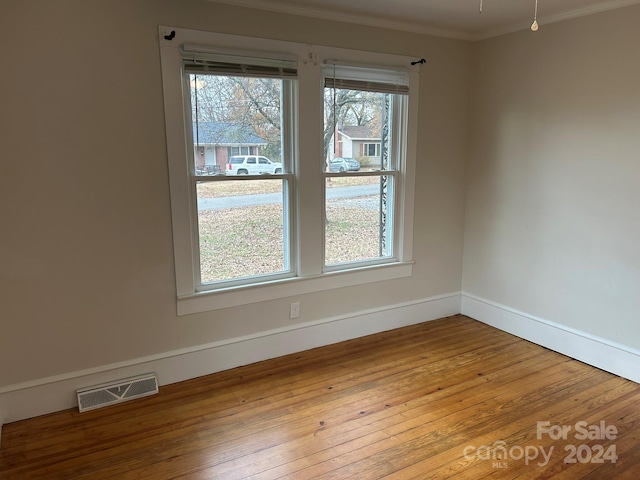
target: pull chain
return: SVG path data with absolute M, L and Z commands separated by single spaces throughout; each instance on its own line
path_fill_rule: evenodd
M 539 27 L 537 20 L 538 4 L 538 0 L 535 0 L 535 5 L 534 20 L 530 28 L 534 32 L 538 31 Z

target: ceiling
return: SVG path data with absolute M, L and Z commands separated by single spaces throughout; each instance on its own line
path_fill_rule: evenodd
M 215 2 L 324 19 L 360 24 L 459 39 L 478 40 L 529 28 L 533 20 L 535 0 L 483 0 L 483 11 L 480 15 L 480 0 L 211 0 Z M 538 22 L 541 28 L 547 24 L 635 4 L 640 4 L 640 0 L 538 0 Z

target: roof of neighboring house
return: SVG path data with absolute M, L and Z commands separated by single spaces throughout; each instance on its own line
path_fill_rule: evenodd
M 193 138 L 194 144 L 210 144 L 227 146 L 240 145 L 265 145 L 268 143 L 256 134 L 254 130 L 250 126 L 221 122 L 198 122 L 198 124 L 193 123 Z
M 338 129 L 339 133 L 352 139 L 363 139 L 380 140 L 380 135 L 379 131 L 374 131 L 377 129 L 371 125 L 362 125 L 360 126 L 344 126 Z

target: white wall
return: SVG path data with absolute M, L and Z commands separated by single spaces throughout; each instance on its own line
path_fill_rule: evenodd
M 610 342 L 635 349 L 640 348 L 640 72 L 640 57 L 636 49 L 640 42 L 640 7 L 636 6 L 542 27 L 536 34 L 527 31 L 481 42 L 474 47 L 474 101 L 468 177 L 463 278 L 463 291 L 479 299 Z
M 136 364 L 137 359 L 160 359 L 239 338 L 253 338 L 297 326 L 288 317 L 290 299 L 281 299 L 177 318 L 176 312 L 171 222 L 157 26 L 164 25 L 385 52 L 428 59 L 422 68 L 418 155 L 413 277 L 298 297 L 301 304 L 300 326 L 333 318 L 333 326 L 362 312 L 383 312 L 392 305 L 406 305 L 460 290 L 464 217 L 464 165 L 466 160 L 470 94 L 470 45 L 462 42 L 224 6 L 201 0 L 71 1 L 26 0 L 0 2 L 0 24 L 5 40 L 0 81 L 3 102 L 0 112 L 0 217 L 2 221 L 0 240 L 0 397 L 14 398 L 0 407 L 6 421 L 17 419 L 14 407 L 40 395 L 33 387 L 58 381 L 65 401 L 73 405 L 73 389 L 94 380 L 78 376 L 117 366 Z M 216 370 L 226 363 L 214 361 L 199 368 L 200 373 Z M 252 352 L 240 353 L 236 363 L 255 360 Z M 393 324 L 393 312 L 388 312 L 377 328 Z

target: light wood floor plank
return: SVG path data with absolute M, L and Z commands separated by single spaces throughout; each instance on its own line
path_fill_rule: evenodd
M 508 403 L 519 398 L 520 394 L 519 389 L 512 389 L 506 393 L 478 402 L 474 398 L 468 407 L 457 411 L 458 405 L 448 406 L 423 414 L 408 421 L 400 428 L 408 428 L 404 431 L 390 430 L 390 436 L 381 446 L 382 450 L 372 455 L 369 448 L 367 458 L 362 458 L 335 471 L 326 474 L 322 471 L 329 467 L 323 465 L 315 468 L 307 478 L 346 478 L 350 475 L 365 474 L 365 477 L 378 478 L 381 474 L 381 469 L 393 471 L 420 460 L 424 456 L 429 457 L 435 455 L 440 450 L 452 444 L 460 444 L 472 434 L 477 435 L 494 429 L 493 423 L 489 421 L 510 413 L 515 417 L 519 416 L 519 412 L 513 412 L 506 408 L 501 408 L 502 402 Z M 532 388 L 539 388 L 553 382 L 560 388 L 563 386 L 546 375 L 535 382 Z M 356 458 L 355 452 L 346 453 L 347 462 Z M 331 461 L 332 467 L 340 457 Z
M 640 478 L 640 386 L 517 338 L 463 316 L 458 315 L 249 365 L 161 388 L 159 395 L 83 414 L 73 410 L 5 425 L 0 453 L 0 479 L 206 479 L 251 479 L 435 478 L 475 479 L 484 478 L 588 478 Z M 572 425 L 581 420 L 595 424 L 604 421 L 619 428 L 616 440 L 581 442 L 617 446 L 618 462 L 564 464 L 566 442 L 536 437 L 536 422 L 546 420 L 554 424 Z M 556 450 L 547 466 L 511 459 L 501 468 L 489 460 L 463 457 L 466 445 L 491 445 L 500 440 L 511 446 L 538 445 Z
M 308 460 L 309 455 L 316 452 L 318 448 L 328 447 L 330 442 L 344 443 L 349 439 L 357 439 L 365 435 L 363 429 L 372 426 L 369 430 L 374 432 L 381 430 L 382 426 L 376 425 L 376 421 L 384 421 L 391 425 L 395 423 L 401 423 L 405 420 L 401 415 L 393 413 L 401 409 L 408 410 L 415 407 L 408 405 L 414 398 L 423 399 L 427 397 L 424 390 L 420 392 L 409 392 L 409 396 L 401 397 L 392 397 L 397 392 L 389 391 L 389 397 L 383 397 L 369 408 L 363 405 L 362 401 L 346 405 L 341 416 L 339 410 L 335 410 L 336 414 L 324 421 L 320 429 L 316 420 L 308 423 L 306 437 L 299 437 L 265 450 L 257 451 L 252 457 L 253 463 L 262 463 L 262 468 L 268 468 L 273 464 L 279 462 L 279 458 Z M 243 463 L 244 459 L 238 456 L 235 460 L 211 469 L 217 472 L 231 472 Z M 432 391 L 442 391 L 432 387 Z M 263 478 L 260 474 L 254 478 Z
M 565 456 L 558 455 L 564 446 L 563 442 L 551 442 L 546 438 L 541 441 L 537 439 L 536 432 L 537 421 L 553 419 L 553 423 L 562 424 L 572 424 L 574 418 L 583 418 L 588 420 L 588 404 L 584 402 L 595 395 L 599 396 L 610 390 L 617 393 L 616 388 L 625 388 L 628 382 L 614 378 L 601 383 L 599 377 L 591 377 L 591 380 L 581 382 L 557 395 L 548 398 L 550 405 L 546 407 L 543 405 L 538 409 L 533 408 L 533 412 L 522 415 L 515 421 L 508 422 L 504 426 L 492 429 L 481 435 L 470 436 L 465 443 L 461 443 L 445 453 L 444 458 L 449 461 L 440 465 L 442 459 L 434 457 L 401 472 L 411 478 L 412 472 L 429 471 L 436 478 L 449 478 L 454 472 L 457 479 L 502 478 L 519 478 L 526 473 L 527 466 L 524 460 L 504 460 L 507 466 L 504 470 L 495 468 L 493 461 L 488 461 L 476 458 L 464 459 L 464 450 L 469 444 L 477 447 L 486 446 L 495 446 L 496 442 L 503 441 L 509 450 L 512 447 L 543 446 L 547 452 L 550 446 L 554 447 L 553 459 L 560 460 Z M 555 473 L 556 463 L 552 463 L 542 469 L 530 463 L 531 478 L 544 478 L 544 472 Z M 599 421 L 602 412 L 598 412 L 595 424 Z M 635 395 L 639 394 L 632 387 L 629 391 Z

